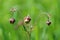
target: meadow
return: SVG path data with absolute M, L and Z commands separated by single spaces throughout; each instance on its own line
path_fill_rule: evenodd
M 0 40 L 60 40 L 60 0 L 0 0 Z M 29 15 L 31 19 L 31 20 L 28 24 L 20 25 L 19 22 L 20 22 L 25 19 L 23 18 L 27 16 L 28 15 Z M 26 32 L 24 28 L 23 29 L 24 25 L 27 29 L 28 30 L 30 30 L 30 27 L 33 27 L 33 29 L 30 33 L 30 35 Z M 50 26 L 49 24 L 48 26 L 46 23 L 48 19 L 48 15 L 50 15 L 49 19 L 51 22 Z M 11 24 L 10 21 L 11 18 L 14 18 L 15 20 L 15 22 Z M 16 9 L 11 9 L 14 8 Z

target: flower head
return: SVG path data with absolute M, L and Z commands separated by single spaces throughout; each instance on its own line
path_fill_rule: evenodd
M 14 24 L 15 20 L 14 18 L 11 18 L 10 21 L 11 24 Z
M 28 16 L 24 18 L 24 23 L 29 23 L 31 20 L 30 16 Z

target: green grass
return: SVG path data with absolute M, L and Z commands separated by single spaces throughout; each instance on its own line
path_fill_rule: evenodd
M 25 16 L 30 15 L 31 19 L 31 20 L 30 24 L 32 24 L 28 26 L 30 27 L 31 25 L 35 28 L 34 29 L 31 33 L 31 37 L 30 40 L 55 40 L 60 40 L 60 0 L 0 0 L 0 40 L 29 40 L 28 38 L 29 38 L 27 33 L 25 32 L 23 27 L 22 26 L 18 26 L 20 27 L 16 30 L 14 29 L 16 25 L 17 25 L 19 21 L 23 19 Z M 11 18 L 11 14 L 10 9 L 13 7 L 17 9 L 13 16 L 14 19 L 15 17 L 16 21 L 14 24 L 10 24 L 9 19 Z M 47 19 L 47 15 L 45 14 L 51 14 L 50 21 L 51 19 L 52 24 L 49 26 L 48 27 L 46 23 Z

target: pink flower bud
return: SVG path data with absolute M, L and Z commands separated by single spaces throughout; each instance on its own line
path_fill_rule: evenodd
M 24 23 L 29 23 L 31 20 L 32 19 L 28 16 L 24 18 Z
M 15 20 L 14 18 L 11 18 L 10 21 L 11 24 L 14 24 Z
M 48 26 L 52 23 L 48 20 L 46 23 Z

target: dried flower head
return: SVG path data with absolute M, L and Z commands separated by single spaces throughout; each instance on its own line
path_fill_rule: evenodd
M 10 12 L 16 12 L 16 8 L 12 8 L 11 7 Z

